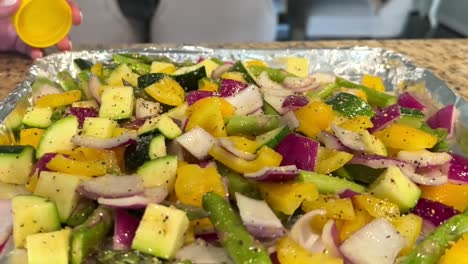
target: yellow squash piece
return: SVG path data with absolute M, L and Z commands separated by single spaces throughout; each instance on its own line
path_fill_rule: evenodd
M 82 176 L 101 176 L 106 174 L 107 170 L 106 166 L 100 162 L 94 162 L 80 161 L 69 159 L 62 155 L 56 155 L 46 166 L 49 170 L 60 172 Z
M 150 73 L 161 73 L 170 74 L 177 70 L 176 69 L 175 65 L 171 63 L 161 62 L 155 61 L 151 63 Z
M 228 79 L 237 81 L 241 82 L 246 83 L 248 82 L 244 79 L 244 77 L 243 73 L 239 72 L 226 72 L 221 75 L 222 80 L 223 79 Z
M 296 209 L 300 207 L 302 202 L 306 200 L 313 200 L 317 199 L 318 195 L 318 191 L 314 184 L 310 183 L 298 182 L 291 183 L 265 183 L 259 184 L 259 188 L 262 196 L 273 210 L 279 211 L 287 215 L 292 215 Z
M 240 173 L 245 173 L 256 172 L 260 170 L 265 167 L 274 167 L 279 166 L 282 160 L 282 156 L 270 148 L 265 146 L 258 151 L 257 156 L 255 160 L 249 161 L 242 159 L 236 156 L 223 148 L 219 146 L 215 145 L 208 153 L 216 160 L 233 170 Z
M 430 200 L 437 201 L 442 203 L 453 207 L 459 211 L 463 212 L 464 210 L 468 208 L 468 184 L 460 184 L 446 183 L 446 184 L 435 186 L 425 186 L 421 185 L 420 187 L 422 191 L 422 197 Z
M 433 147 L 437 143 L 438 139 L 437 137 L 427 133 L 423 131 L 413 127 L 401 124 L 394 124 L 382 130 L 375 133 L 374 135 L 384 143 L 387 147 L 395 149 L 406 150 L 419 150 Z
M 277 252 L 278 259 L 281 264 L 320 264 L 343 264 L 343 259 L 335 258 L 329 255 L 323 253 L 319 253 L 313 254 L 309 252 L 288 236 L 284 236 L 278 243 L 276 248 Z
M 316 135 L 323 130 L 329 128 L 330 125 L 334 118 L 334 115 L 332 107 L 320 101 L 313 101 L 305 106 L 298 109 L 294 112 L 300 124 L 296 130 L 303 133 L 307 136 L 314 139 Z
M 202 91 L 217 92 L 219 88 L 218 84 L 212 80 L 208 78 L 204 78 L 198 81 L 198 90 Z
M 373 124 L 368 116 L 357 116 L 352 119 L 347 120 L 342 123 L 339 124 L 340 127 L 347 130 L 357 132 L 361 131 L 366 130 L 369 128 L 373 127 Z
M 98 77 L 102 78 L 103 76 L 103 65 L 101 63 L 98 63 L 94 64 L 91 68 L 91 73 Z
M 28 129 L 22 129 L 20 132 L 20 145 L 29 145 L 35 147 L 33 148 L 37 148 L 40 140 L 42 136 L 45 131 L 44 129 L 34 128 L 30 128 Z
M 150 96 L 159 102 L 167 105 L 174 106 L 178 106 L 184 103 L 185 99 L 185 92 L 181 85 L 176 81 L 168 76 L 164 76 L 161 80 L 146 87 L 145 90 Z
M 362 79 L 361 84 L 369 88 L 371 88 L 380 92 L 384 92 L 385 91 L 385 87 L 383 81 L 381 77 L 372 75 L 365 74 Z
M 395 228 L 399 233 L 399 234 L 403 236 L 406 242 L 405 247 L 400 251 L 399 255 L 406 255 L 410 253 L 414 246 L 420 234 L 423 222 L 422 218 L 416 215 L 412 214 L 406 214 L 408 215 L 403 215 L 396 218 L 391 222 Z
M 184 204 L 202 207 L 202 198 L 205 193 L 210 192 L 214 192 L 221 196 L 226 196 L 226 192 L 222 180 L 221 175 L 219 174 L 214 166 L 210 166 L 203 168 L 195 164 L 189 164 L 187 165 L 179 166 L 177 169 L 177 177 L 175 183 L 175 193 L 178 200 Z
M 438 264 L 455 264 L 453 263 L 462 264 L 468 264 L 468 233 L 467 233 L 462 236 L 462 238 L 455 242 L 451 247 L 446 250 L 444 255 L 439 260 Z
M 315 170 L 315 172 L 322 174 L 328 174 L 342 167 L 349 161 L 353 158 L 352 154 L 346 152 L 320 147 L 318 154 L 317 164 Z
M 260 60 L 249 60 L 244 63 L 245 66 L 249 68 L 249 67 L 254 66 L 268 67 L 268 66 L 264 61 Z
M 69 105 L 81 99 L 81 91 L 77 90 L 73 90 L 66 92 L 57 94 L 53 94 L 45 95 L 37 99 L 36 103 L 35 101 L 35 106 L 40 107 L 52 107 L 52 108 Z

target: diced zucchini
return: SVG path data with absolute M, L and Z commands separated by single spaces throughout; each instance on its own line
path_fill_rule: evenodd
M 182 131 L 176 123 L 170 118 L 166 115 L 159 115 L 161 116 L 154 117 L 146 120 L 144 124 L 138 129 L 138 133 L 139 135 L 151 132 L 157 130 L 167 138 L 169 139 L 173 139 L 177 137 L 182 134 Z
M 29 107 L 26 111 L 22 121 L 23 124 L 29 127 L 44 128 L 45 128 L 49 127 L 52 123 L 52 121 L 53 109 L 49 107 Z
M 360 115 L 372 117 L 374 114 L 372 107 L 360 98 L 357 96 L 349 93 L 341 92 L 326 101 L 326 103 L 332 106 L 334 110 L 347 117 L 352 118 Z
M 162 135 L 158 135 L 154 137 L 151 140 L 149 147 L 149 158 L 152 160 L 158 158 L 163 157 L 167 155 L 165 140 L 165 137 Z
M 29 178 L 30 173 L 34 164 L 34 155 L 35 149 L 31 146 L 21 146 L 17 145 L 15 146 L 0 146 L 0 181 L 4 183 L 17 184 L 26 184 Z
M 132 87 L 118 87 L 110 89 L 105 89 L 101 97 L 101 106 L 99 110 L 99 116 L 117 120 L 129 118 L 132 116 L 134 105 L 134 96 Z
M 113 136 L 113 132 L 114 130 L 117 126 L 116 122 L 108 118 L 96 117 L 87 117 L 84 121 L 82 131 L 83 134 L 89 136 L 100 138 L 110 138 Z
M 284 137 L 290 133 L 292 131 L 286 126 L 282 126 L 284 127 L 279 127 L 256 137 L 256 139 L 255 139 L 258 144 L 258 149 L 259 149 L 264 146 L 267 146 L 273 149 L 276 148 Z
M 143 90 L 148 94 L 157 101 L 162 103 L 166 105 L 174 106 L 178 106 L 184 103 L 185 99 L 185 94 L 184 90 L 181 85 L 169 76 L 165 76 L 160 80 L 148 86 Z
M 155 61 L 151 63 L 150 73 L 160 73 L 169 74 L 173 73 L 176 69 L 175 64 L 163 62 Z
M 174 72 L 172 73 L 172 77 L 182 86 L 184 90 L 188 92 L 189 91 L 196 90 L 198 87 L 198 81 L 203 78 L 207 77 L 207 74 L 206 69 L 204 65 L 200 65 L 196 64 L 198 65 L 182 67 L 178 69 Z
M 176 252 L 182 245 L 184 241 L 184 235 L 189 226 L 189 220 L 186 215 L 186 213 L 178 209 L 155 204 L 149 204 L 146 209 L 145 212 L 136 232 L 135 237 L 132 243 L 132 248 L 161 258 L 168 259 L 172 258 Z
M 211 59 L 206 59 L 196 65 L 203 65 L 205 68 L 207 77 L 211 77 L 212 73 L 216 68 L 220 66 L 221 65 Z
M 124 86 L 123 80 L 124 80 L 132 85 L 136 87 L 138 83 L 138 75 L 132 72 L 132 70 L 126 65 L 128 64 L 120 64 L 118 67 L 113 70 L 107 80 L 107 84 L 113 86 Z
M 61 228 L 59 215 L 55 203 L 46 198 L 34 195 L 21 195 L 13 198 L 12 200 L 13 222 L 13 235 L 15 246 L 18 248 L 24 248 L 26 241 L 26 237 L 33 234 L 42 233 L 59 230 Z
M 78 119 L 74 116 L 69 116 L 57 121 L 50 126 L 45 132 L 38 146 L 36 154 L 36 158 L 40 158 L 43 154 L 57 152 L 63 150 L 73 150 L 74 145 L 71 141 L 72 137 L 78 133 Z
M 30 192 L 26 189 L 24 185 L 20 185 L 4 183 L 5 182 L 0 181 L 0 199 L 7 200 L 9 200 L 16 196 L 20 195 L 29 194 Z
M 301 171 L 299 176 L 298 181 L 303 182 L 308 182 L 313 183 L 321 194 L 335 194 L 340 192 L 346 189 L 352 190 L 356 192 L 362 193 L 366 190 L 364 187 L 358 184 L 344 179 L 331 176 L 327 175 L 320 174 L 313 172 L 305 171 Z
M 68 91 L 75 90 L 79 90 L 79 86 L 75 79 L 72 76 L 69 71 L 62 71 L 57 74 L 57 77 L 61 86 L 62 86 L 63 90 Z
M 166 187 L 172 191 L 175 181 L 178 161 L 176 156 L 166 156 L 148 161 L 138 168 L 137 173 L 138 176 L 142 177 L 145 188 L 158 187 Z
M 125 167 L 127 171 L 132 172 L 149 160 L 149 148 L 151 140 L 154 136 L 151 134 L 145 134 L 139 136 L 136 143 L 126 148 L 124 158 L 125 163 Z
M 242 73 L 244 78 L 248 83 L 257 85 L 254 75 L 253 75 L 248 67 L 241 61 L 237 61 L 229 70 L 231 72 L 240 72 Z
M 131 69 L 139 74 L 145 74 L 149 72 L 150 71 L 150 67 L 149 62 L 147 58 L 141 55 L 135 54 L 113 54 L 112 59 L 118 64 L 125 64 L 130 67 L 131 67 Z
M 62 222 L 65 222 L 76 207 L 79 200 L 79 195 L 77 190 L 82 180 L 79 176 L 72 175 L 63 173 L 43 171 L 40 175 L 35 188 L 34 194 L 48 198 L 55 202 Z
M 27 237 L 28 259 L 28 264 L 65 264 L 69 263 L 69 257 L 70 241 L 71 229 L 65 228 L 63 230 L 45 233 L 34 234 Z

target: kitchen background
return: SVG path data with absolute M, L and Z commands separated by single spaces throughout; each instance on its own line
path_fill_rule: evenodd
M 468 0 L 235 0 L 101 0 L 76 0 L 84 14 L 83 25 L 72 28 L 71 35 L 74 44 L 123 44 L 148 42 L 161 43 L 175 42 L 180 43 L 196 43 L 289 40 L 372 39 L 457 38 L 468 37 L 468 17 L 465 13 L 468 9 Z

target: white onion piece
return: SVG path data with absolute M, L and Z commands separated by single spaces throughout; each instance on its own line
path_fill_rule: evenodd
M 295 115 L 293 111 L 289 111 L 280 118 L 280 122 L 281 124 L 289 127 L 292 131 L 299 127 L 300 124 L 299 121 Z
M 285 87 L 297 93 L 303 93 L 317 88 L 321 85 L 319 83 L 315 82 L 315 78 L 314 78 L 310 76 L 304 78 L 298 77 L 286 77 L 283 82 L 284 87 Z
M 193 243 L 186 246 L 182 248 L 176 253 L 175 258 L 180 261 L 186 260 L 190 260 L 193 264 L 216 264 L 220 263 L 233 264 L 232 260 L 231 260 L 226 251 L 222 248 L 213 246 L 207 243 L 202 240 L 198 239 Z
M 257 84 L 260 86 L 261 90 L 264 94 L 268 94 L 281 97 L 286 97 L 290 95 L 292 95 L 295 93 L 291 90 L 287 89 L 280 84 L 275 82 L 270 79 L 268 73 L 266 72 L 262 72 L 259 76 L 257 80 Z
M 303 248 L 307 250 L 311 253 L 321 253 L 326 250 L 325 245 L 322 243 L 320 235 L 319 235 L 311 228 L 310 223 L 313 218 L 317 216 L 326 214 L 326 210 L 313 210 L 300 217 L 296 222 L 291 229 L 290 233 L 290 237 L 296 242 L 300 244 Z
M 163 201 L 168 195 L 169 193 L 167 188 L 165 187 L 155 187 L 151 188 L 146 188 L 144 192 L 144 196 L 148 198 L 151 203 L 159 203 Z
M 251 234 L 258 238 L 277 238 L 282 236 L 285 232 L 282 224 L 268 205 L 264 200 L 258 200 L 247 197 L 239 193 L 235 193 L 236 200 L 239 210 L 241 218 L 244 224 L 247 228 Z
M 264 100 L 280 114 L 285 114 L 288 110 L 282 107 L 284 102 L 285 101 L 287 96 L 278 96 L 264 92 Z
M 242 90 L 236 94 L 225 98 L 223 98 L 236 108 L 234 114 L 239 115 L 245 115 L 253 112 L 259 109 L 263 106 L 263 100 L 262 95 L 258 87 L 254 85 L 249 85 L 248 87 Z
M 174 140 L 179 144 L 195 157 L 200 160 L 203 160 L 209 157 L 209 151 L 216 143 L 216 139 L 202 128 L 196 127 L 191 130 L 186 132 Z
M 419 173 L 415 172 L 415 167 L 408 165 L 404 167 L 400 167 L 402 173 L 415 183 L 422 185 L 440 185 L 444 184 L 448 182 L 448 177 L 447 173 L 444 173 L 438 168 L 426 171 L 423 173 Z
M 327 249 L 330 255 L 338 258 L 342 258 L 343 257 L 339 249 L 339 242 L 338 231 L 334 220 L 330 219 L 324 226 L 322 231 L 322 235 L 321 238 L 323 243 Z
M 130 143 L 134 141 L 138 138 L 137 132 L 133 130 L 130 130 L 117 137 L 109 138 L 99 138 L 90 136 L 82 135 L 77 135 L 73 136 L 72 141 L 75 145 L 86 147 L 100 149 L 108 149 L 116 147 Z
M 260 109 L 257 109 L 254 111 L 248 114 L 249 115 L 263 115 L 264 113 L 262 108 L 258 108 Z
M 400 251 L 406 244 L 405 240 L 387 219 L 379 218 L 369 223 L 354 233 L 344 241 L 340 248 L 343 255 L 353 263 L 358 264 L 372 263 L 387 264 L 392 264 Z
M 144 196 L 140 195 L 136 195 L 128 197 L 112 198 L 105 198 L 101 197 L 96 200 L 100 204 L 115 208 L 121 208 L 138 209 L 145 208 L 150 202 L 148 198 Z
M 255 160 L 257 156 L 254 154 L 250 153 L 237 149 L 232 141 L 227 138 L 219 138 L 218 141 L 221 147 L 222 147 L 231 153 L 238 157 L 248 161 Z
M 140 118 L 155 116 L 159 114 L 160 112 L 160 103 L 156 102 L 148 101 L 141 98 L 137 98 L 135 101 L 135 116 L 137 119 Z
M 134 175 L 123 175 L 121 176 L 109 175 L 99 177 L 95 178 L 85 181 L 81 184 L 79 188 L 79 192 L 83 195 L 91 199 L 106 198 L 115 198 L 128 197 L 143 194 L 145 190 L 144 191 L 143 181 L 141 177 Z
M 299 175 L 299 171 L 295 165 L 284 165 L 286 166 L 270 167 L 264 167 L 258 171 L 249 173 L 244 173 L 244 177 L 261 181 L 286 181 L 291 180 L 295 178 Z
M 6 243 L 12 232 L 13 222 L 12 209 L 11 204 L 11 200 L 0 200 L 0 245 L 4 245 Z
M 97 76 L 93 75 L 91 75 L 89 80 L 88 83 L 88 90 L 92 97 L 99 103 L 101 103 L 101 97 L 99 94 L 99 89 L 101 85 L 100 81 Z
M 207 76 L 210 77 L 216 80 L 220 78 L 222 74 L 228 71 L 232 66 L 232 64 L 226 63 L 224 64 L 219 66 L 215 69 L 213 71 L 211 75 L 212 76 Z
M 357 151 L 364 152 L 367 148 L 367 147 L 364 143 L 361 138 L 361 136 L 359 133 L 347 130 L 340 127 L 335 124 L 332 124 L 331 127 L 335 135 L 340 141 L 342 144 L 349 148 Z M 364 131 L 362 132 L 366 132 L 368 131 Z
M 325 85 L 331 83 L 335 83 L 336 79 L 336 76 L 332 74 L 322 73 L 318 72 L 311 75 L 309 76 L 315 79 L 315 82 L 321 85 Z
M 397 158 L 407 162 L 417 167 L 425 167 L 429 166 L 440 165 L 448 163 L 453 157 L 447 153 L 443 152 L 431 152 L 427 150 L 407 151 L 403 150 L 397 153 Z

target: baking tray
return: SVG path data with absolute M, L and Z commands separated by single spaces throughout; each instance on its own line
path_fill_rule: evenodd
M 75 78 L 78 69 L 74 66 L 73 60 L 80 57 L 94 62 L 110 60 L 113 53 L 138 53 L 149 56 L 166 56 L 176 61 L 197 60 L 201 57 L 216 57 L 225 61 L 256 59 L 264 60 L 270 64 L 280 66 L 280 58 L 291 56 L 298 56 L 310 59 L 310 73 L 316 72 L 331 73 L 358 83 L 364 74 L 378 75 L 384 79 L 387 90 L 396 92 L 400 89 L 411 89 L 411 87 L 423 87 L 414 84 L 424 83 L 427 89 L 415 92 L 423 93 L 432 106 L 428 111 L 432 111 L 444 105 L 454 104 L 460 112 L 456 125 L 455 134 L 452 143 L 452 150 L 458 153 L 468 153 L 468 105 L 465 99 L 450 89 L 444 81 L 436 77 L 428 70 L 418 67 L 401 54 L 378 48 L 358 47 L 334 49 L 289 49 L 283 50 L 247 49 L 214 49 L 195 46 L 184 46 L 176 48 L 168 48 L 164 49 L 152 47 L 137 49 L 125 49 L 85 51 L 58 53 L 37 60 L 31 67 L 24 81 L 0 103 L 0 145 L 14 142 L 13 124 L 22 118 L 26 108 L 31 102 L 31 85 L 37 76 L 45 76 L 57 82 L 56 76 L 59 71 L 69 70 Z M 0 263 L 4 263 L 5 259 L 0 258 Z

